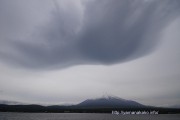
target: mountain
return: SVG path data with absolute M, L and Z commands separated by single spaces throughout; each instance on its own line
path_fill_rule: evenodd
M 13 105 L 19 105 L 22 104 L 20 105 L 24 104 L 24 103 L 13 101 L 4 100 L 0 100 L 0 104 Z
M 134 101 L 130 100 L 120 99 L 122 98 L 110 96 L 105 96 L 107 97 L 103 97 L 95 99 L 88 99 L 76 105 L 62 105 L 46 106 L 30 104 L 29 105 L 17 104 L 15 101 L 14 103 L 11 101 L 1 101 L 0 106 L 0 112 L 43 112 L 62 113 L 66 112 L 77 113 L 110 113 L 113 111 L 111 110 L 115 110 L 122 111 L 120 110 L 127 111 L 150 111 L 154 110 L 159 111 L 160 114 L 179 113 L 180 113 L 180 109 L 170 108 L 155 107 L 151 106 L 146 106 Z M 11 106 L 10 104 L 11 102 Z M 15 105 L 12 105 L 13 104 Z
M 146 107 L 146 106 L 134 101 L 130 100 L 126 100 L 121 98 L 111 96 L 107 96 L 105 97 L 104 97 L 96 99 L 89 99 L 82 102 L 76 105 L 79 107 L 82 108 L 142 108 Z
M 167 106 L 170 108 L 180 108 L 180 105 L 173 105 L 171 106 Z

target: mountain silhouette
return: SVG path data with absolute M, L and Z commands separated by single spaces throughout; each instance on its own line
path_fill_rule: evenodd
M 122 111 L 120 110 L 129 111 L 149 111 L 154 110 L 159 111 L 160 114 L 179 113 L 180 109 L 178 108 L 167 108 L 159 107 L 147 106 L 139 103 L 135 101 L 122 99 L 122 98 L 111 96 L 106 96 L 104 97 L 103 97 L 95 99 L 88 99 L 78 104 L 74 105 L 55 105 L 47 106 L 31 104 L 27 105 L 29 104 L 24 105 L 19 103 L 20 102 L 4 101 L 0 101 L 0 112 L 43 112 L 62 113 L 68 112 L 75 113 L 111 113 L 113 109 L 114 110 Z
M 146 107 L 146 106 L 134 101 L 130 100 L 126 100 L 118 97 L 111 96 L 107 96 L 105 97 L 104 97 L 96 99 L 88 99 L 76 105 L 77 106 L 83 108 L 142 108 Z

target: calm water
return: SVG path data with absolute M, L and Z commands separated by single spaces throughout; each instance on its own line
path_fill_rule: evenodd
M 180 114 L 178 115 L 129 115 L 119 116 L 108 114 L 103 114 L 79 113 L 4 113 L 0 112 L 0 120 L 180 120 Z

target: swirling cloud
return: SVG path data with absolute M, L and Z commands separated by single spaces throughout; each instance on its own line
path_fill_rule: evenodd
M 160 34 L 162 29 L 168 25 L 173 20 L 179 16 L 180 4 L 179 0 L 100 0 L 87 1 L 79 0 L 75 1 L 71 0 L 70 1 L 62 0 L 57 1 L 39 0 L 25 1 L 21 0 L 12 1 L 8 0 L 1 0 L 0 7 L 1 5 L 0 15 L 1 19 L 0 24 L 2 26 L 0 29 L 0 47 L 0 60 L 9 64 L 27 68 L 59 68 L 82 64 L 101 64 L 105 65 L 123 62 L 135 59 L 147 55 L 152 52 L 158 43 L 158 37 Z

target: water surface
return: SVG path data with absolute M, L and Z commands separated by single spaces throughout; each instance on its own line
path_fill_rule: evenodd
M 156 115 L 120 115 L 104 114 L 86 113 L 10 113 L 0 112 L 0 120 L 180 120 L 180 114 L 174 114 Z

